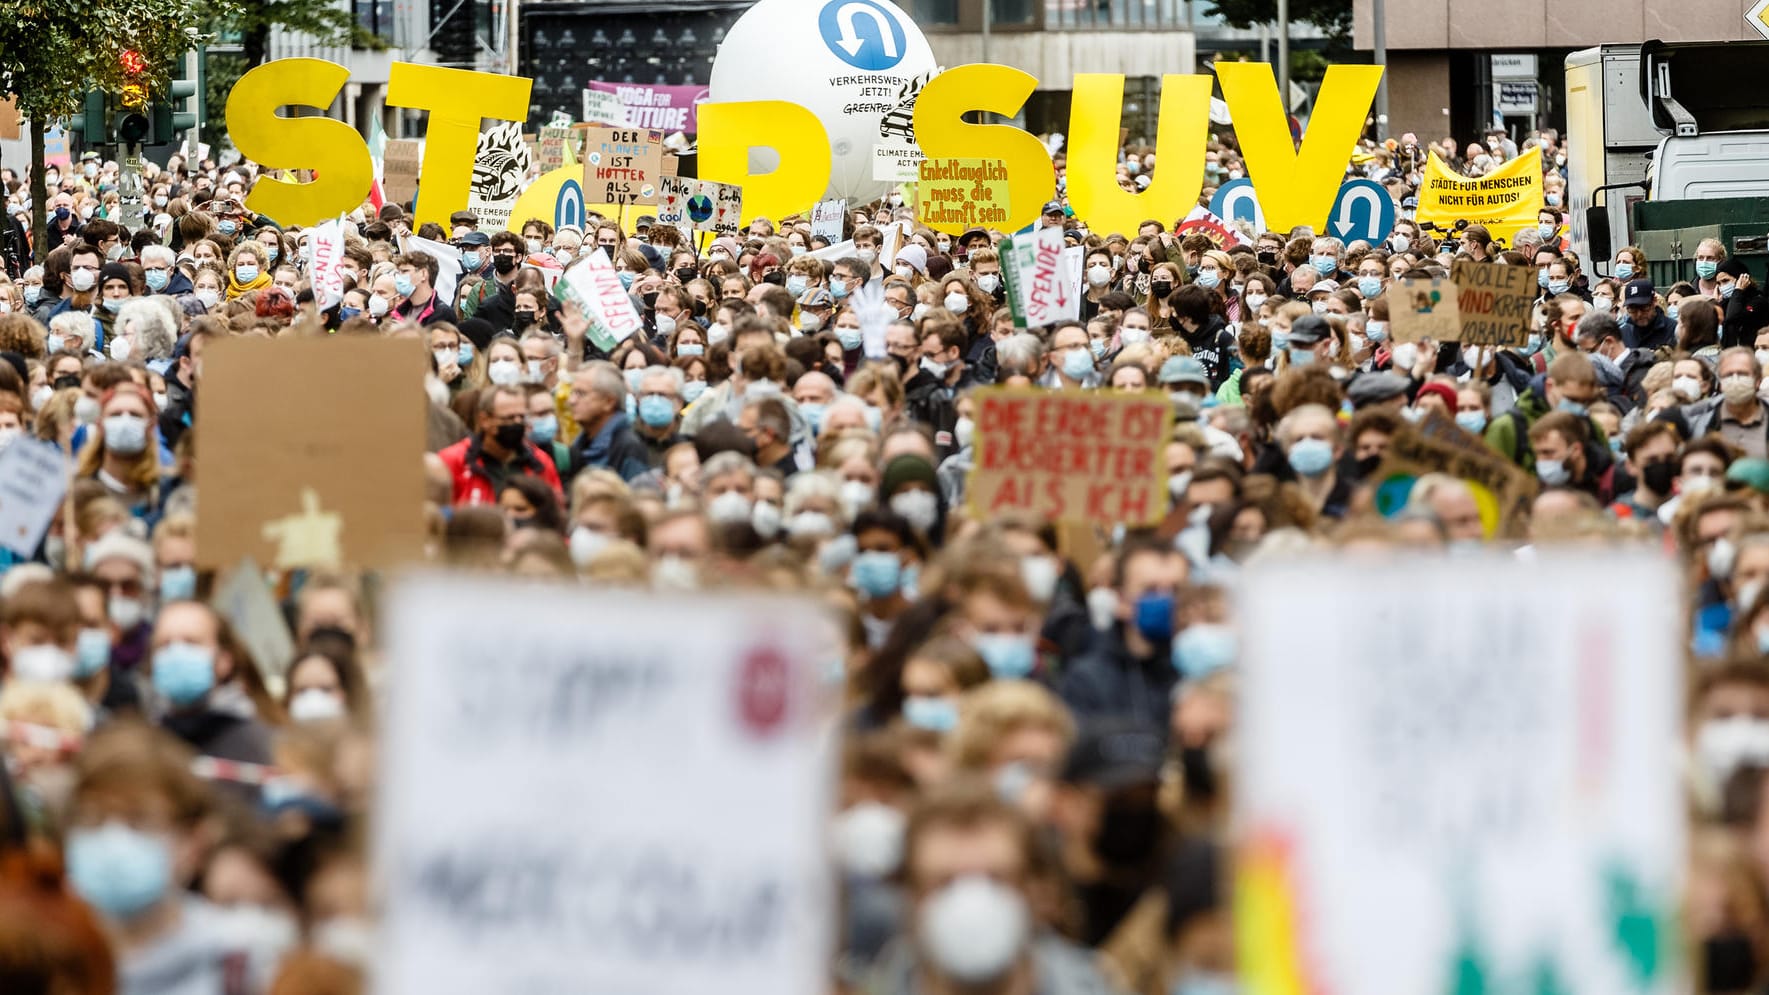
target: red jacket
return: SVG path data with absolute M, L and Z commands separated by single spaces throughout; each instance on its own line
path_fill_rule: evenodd
M 484 467 L 486 457 L 479 445 L 477 437 L 470 436 L 436 453 L 449 469 L 452 483 L 452 501 L 455 506 L 480 504 L 495 505 L 498 497 L 491 477 Z M 540 478 L 549 485 L 563 506 L 562 485 L 551 459 L 531 443 L 525 443 L 526 452 L 510 465 L 510 471 Z

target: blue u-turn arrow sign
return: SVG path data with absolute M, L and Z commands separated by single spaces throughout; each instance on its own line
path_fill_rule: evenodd
M 1385 187 L 1373 180 L 1357 179 L 1346 183 L 1339 189 L 1325 228 L 1328 234 L 1347 243 L 1360 239 L 1375 244 L 1387 239 L 1396 222 L 1396 206 Z

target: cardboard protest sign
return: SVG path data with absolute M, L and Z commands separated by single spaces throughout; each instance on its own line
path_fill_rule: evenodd
M 420 141 L 413 139 L 389 139 L 385 145 L 383 163 L 382 186 L 384 198 L 390 203 L 409 204 L 417 193 L 422 150 Z
M 1454 340 L 1466 345 L 1521 346 L 1527 342 L 1534 301 L 1538 291 L 1535 267 L 1526 265 L 1521 266 L 1457 261 L 1452 265 L 1452 279 L 1457 289 L 1456 299 L 1460 330 Z
M 658 223 L 674 225 L 684 231 L 709 231 L 719 235 L 736 235 L 742 208 L 742 189 L 736 185 L 679 177 L 660 177 L 658 184 Z
M 1331 993 L 1605 992 L 1662 995 L 1691 991 L 1678 914 L 1687 862 L 1681 751 L 1665 748 L 1682 736 L 1681 586 L 1668 559 L 1588 545 L 1537 558 L 1523 571 L 1509 549 L 1447 557 L 1266 559 L 1242 572 L 1239 626 L 1243 650 L 1237 679 L 1235 921 L 1241 984 L 1249 991 Z M 1406 591 L 1405 601 L 1370 612 L 1368 592 Z
M 21 136 L 20 116 L 17 111 L 17 103 L 15 97 L 0 99 L 0 140 L 18 140 Z
M 567 125 L 542 127 L 539 134 L 539 170 L 542 175 L 564 167 L 571 156 L 570 151 L 579 137 L 580 132 Z
M 497 991 L 719 993 L 723 995 L 824 995 L 836 913 L 826 845 L 835 779 L 834 751 L 817 677 L 841 645 L 825 611 L 809 599 L 597 593 L 503 579 L 432 575 L 395 587 L 388 608 L 390 678 L 400 689 L 386 716 L 374 856 L 381 910 L 374 974 L 379 992 L 474 995 Z M 488 631 L 480 610 L 524 617 L 519 633 Z
M 532 150 L 523 139 L 521 122 L 502 122 L 480 134 L 469 190 L 468 206 L 478 217 L 483 230 L 494 231 L 509 228 L 511 212 L 525 185 L 532 163 Z
M 278 568 L 312 567 L 391 568 L 422 559 L 425 528 L 423 519 L 425 414 L 423 379 L 429 366 L 422 341 L 325 337 L 268 339 L 237 337 L 214 341 L 204 353 L 203 398 L 195 417 L 196 443 L 204 454 L 203 514 L 198 518 L 197 559 L 200 566 L 231 569 L 244 557 Z
M 916 218 L 934 230 L 956 235 L 975 227 L 1005 227 L 1008 219 L 1008 171 L 1004 162 L 996 159 L 928 159 L 921 163 L 916 178 Z
M 576 301 L 593 324 L 590 335 L 596 345 L 606 352 L 625 339 L 643 329 L 643 322 L 625 288 L 620 283 L 617 271 L 603 250 L 597 248 L 568 269 L 558 285 L 564 298 Z
M 661 132 L 619 128 L 587 128 L 585 132 L 583 192 L 587 203 L 620 205 L 657 203 L 663 151 Z
M 1168 508 L 1164 451 L 1174 412 L 1165 397 L 1099 392 L 1033 390 L 1028 388 L 985 388 L 975 392 L 976 424 L 973 465 L 965 491 L 973 513 L 981 520 L 1008 511 L 1030 512 L 1053 520 L 1108 525 L 1157 523 Z
M 1467 484 L 1479 509 L 1483 530 L 1488 538 L 1520 535 L 1538 488 L 1537 480 L 1450 419 L 1436 412 L 1416 426 L 1404 426 L 1391 440 L 1382 462 L 1372 479 L 1376 482 L 1375 503 L 1377 511 L 1390 518 L 1404 511 L 1418 478 L 1427 474 L 1446 474 Z
M 626 128 L 631 126 L 625 106 L 617 94 L 610 92 L 592 89 L 586 89 L 583 95 L 583 120 L 589 123 Z
M 811 229 L 813 237 L 823 236 L 832 244 L 842 241 L 844 232 L 847 210 L 847 201 L 843 199 L 833 199 L 820 202 L 814 207 L 812 214 Z
M 1016 323 L 1023 318 L 1023 327 L 1041 327 L 1078 314 L 1079 302 L 1067 277 L 1063 260 L 1064 240 L 1060 229 L 1042 228 L 1028 234 L 1016 236 L 1011 240 L 1011 249 L 1002 258 L 1004 275 L 1009 273 L 1010 300 L 1016 303 Z
M 1458 220 L 1481 224 L 1493 235 L 1510 241 L 1518 229 L 1535 225 L 1543 204 L 1544 186 L 1540 148 L 1533 148 L 1481 177 L 1465 177 L 1450 169 L 1433 150 L 1429 155 L 1423 185 L 1419 191 L 1415 219 L 1448 229 Z
M 307 247 L 309 273 L 316 300 L 322 310 L 334 307 L 341 301 L 345 290 L 341 264 L 344 260 L 345 240 L 341 225 L 335 219 L 313 228 Z
M 60 507 L 69 484 L 71 469 L 70 461 L 57 445 L 22 436 L 16 438 L 0 452 L 0 546 L 24 560 L 34 556 Z
M 1388 294 L 1391 338 L 1395 343 L 1416 342 L 1427 339 L 1437 342 L 1454 341 L 1459 334 L 1460 322 L 1457 306 L 1457 287 L 1449 278 L 1433 277 L 1418 279 L 1401 279 L 1392 282 Z

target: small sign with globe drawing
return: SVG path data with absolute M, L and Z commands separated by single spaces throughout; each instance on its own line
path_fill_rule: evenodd
M 742 211 L 742 190 L 740 186 L 690 178 L 663 176 L 658 180 L 658 223 L 673 225 L 685 233 L 696 231 L 711 232 L 717 235 L 736 235 Z

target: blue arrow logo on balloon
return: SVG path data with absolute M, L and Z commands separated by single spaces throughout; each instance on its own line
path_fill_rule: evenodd
M 887 70 L 901 62 L 906 53 L 906 38 L 903 28 L 889 9 L 871 0 L 832 0 L 821 9 L 818 21 L 820 33 L 830 51 L 844 62 L 859 69 L 871 71 Z
M 1374 243 L 1385 240 L 1393 229 L 1396 218 L 1395 204 L 1385 187 L 1373 180 L 1359 179 L 1348 182 L 1340 188 L 1327 223 L 1327 234 L 1346 242 L 1362 239 Z

